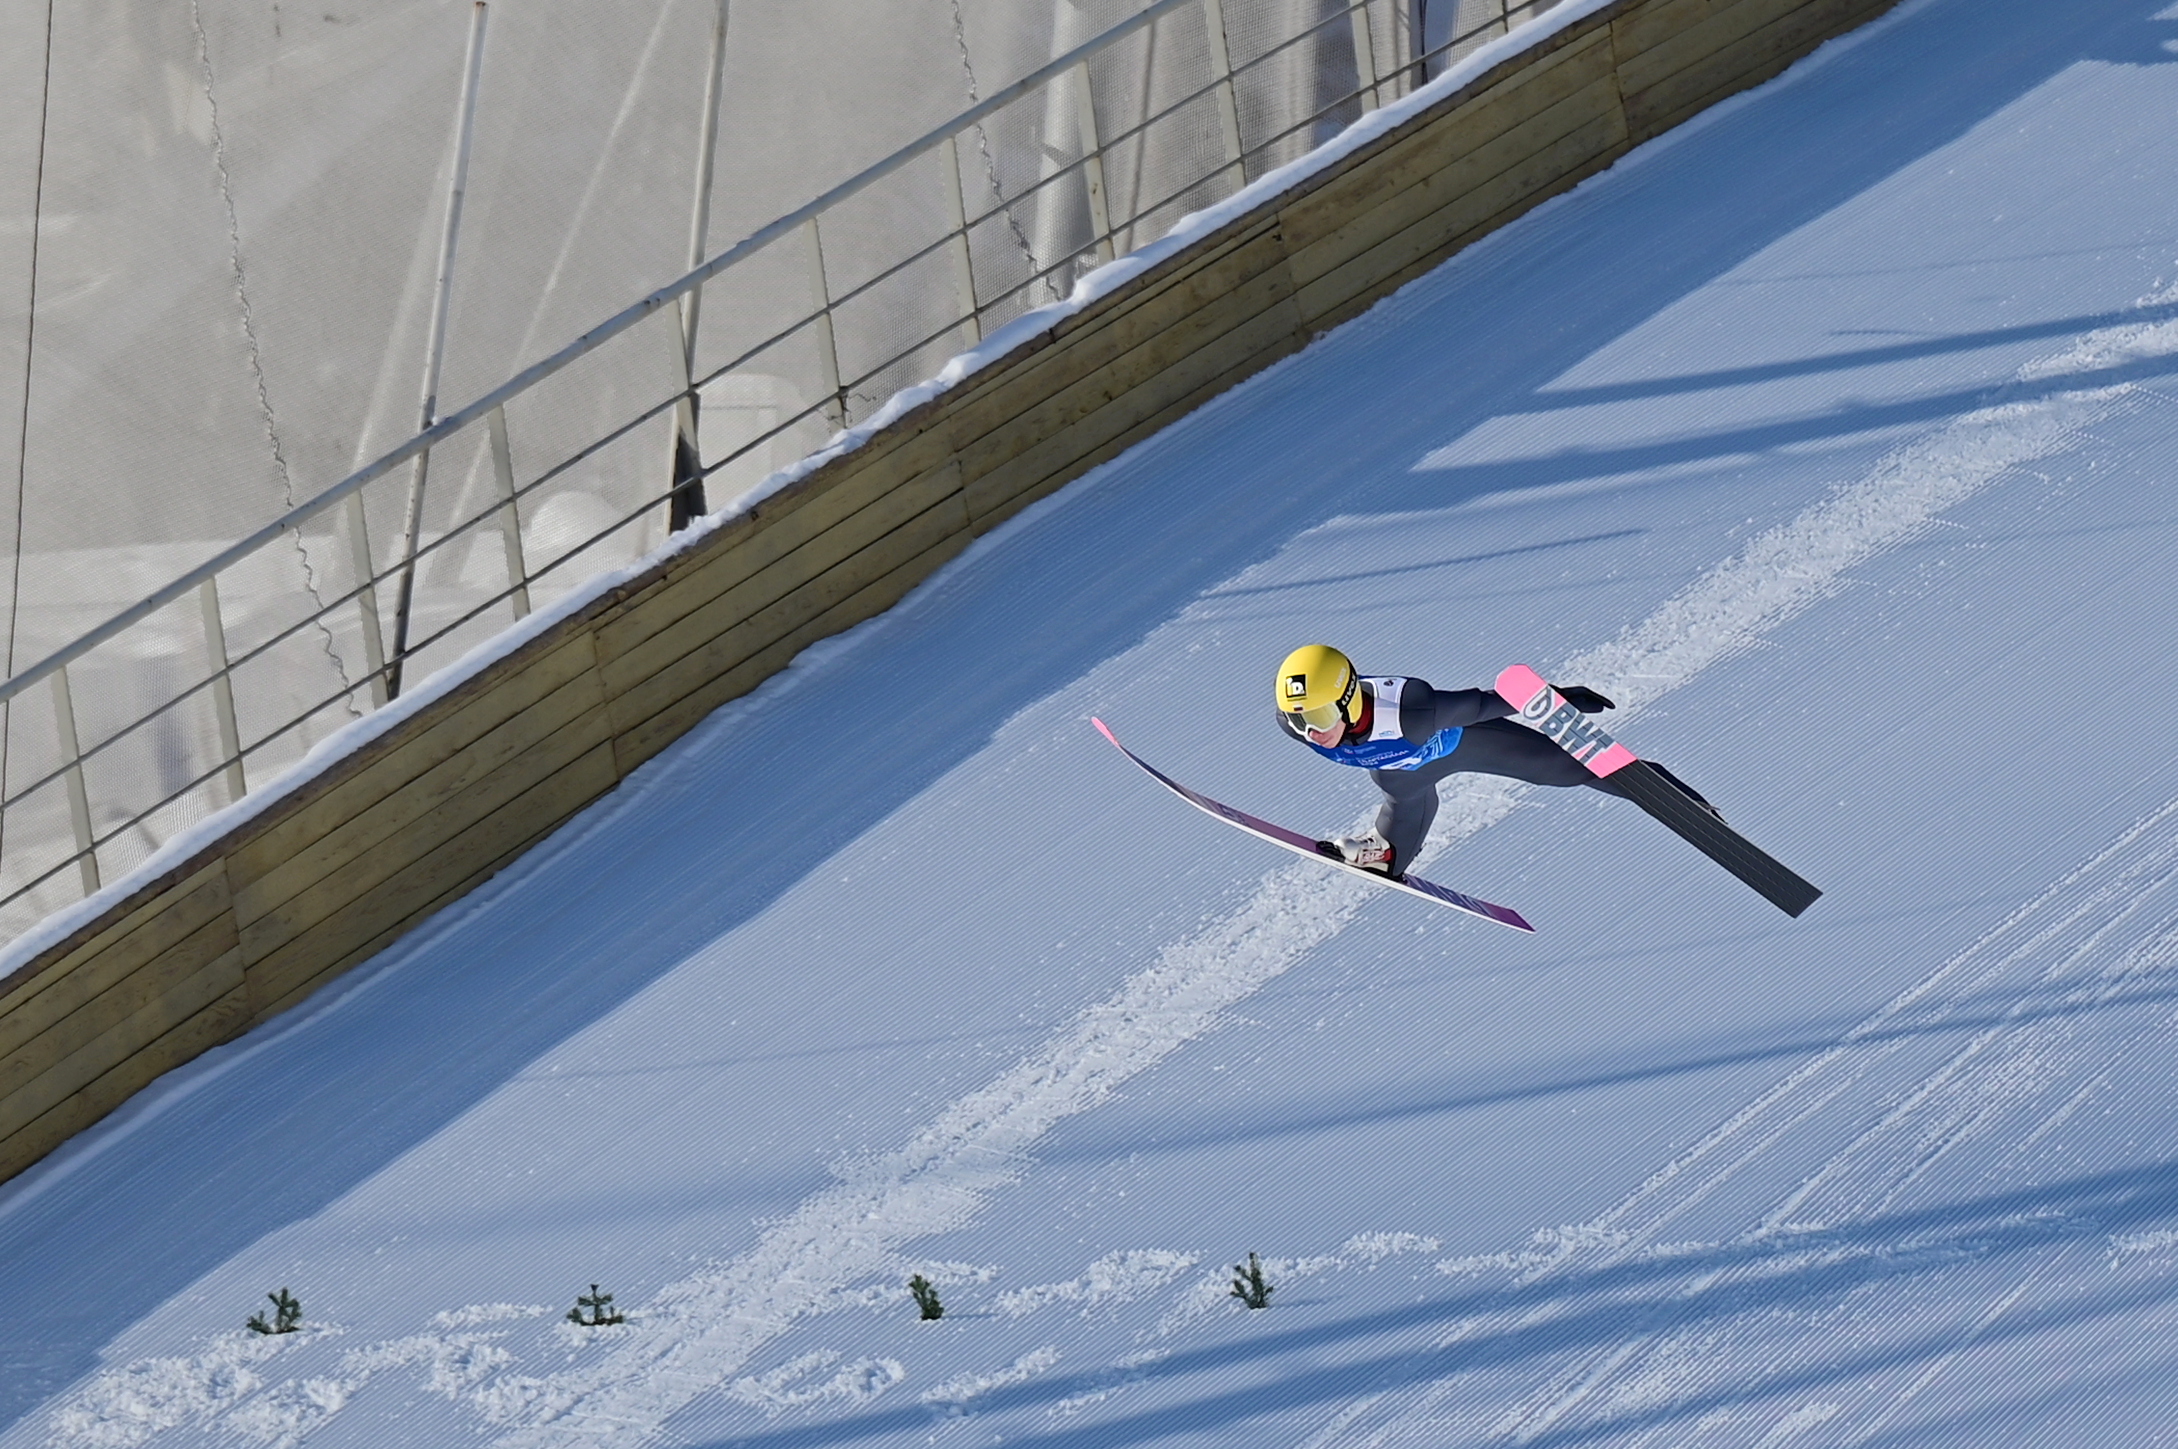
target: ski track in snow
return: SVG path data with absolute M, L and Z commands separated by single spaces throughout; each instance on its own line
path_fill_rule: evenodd
M 2048 889 L 1746 1106 L 1607 1212 L 1579 1227 L 1540 1234 L 1532 1250 L 1444 1263 L 1457 1276 L 1500 1274 L 1502 1306 L 1476 1313 L 1385 1377 L 1405 1381 L 1423 1359 L 1450 1368 L 1421 1389 L 1367 1397 L 1309 1442 L 1317 1448 L 1411 1442 L 1556 1443 L 1605 1438 L 1629 1444 L 1782 1443 L 1821 1424 L 1830 1442 L 1867 1443 L 1945 1373 L 2062 1258 L 2075 1253 L 2120 1262 L 2166 1254 L 2178 1232 L 2111 1232 L 2125 1220 L 2126 1183 L 2083 1192 L 2086 1208 L 2021 1205 L 1987 1220 L 1922 1210 L 1910 1188 L 1940 1165 L 1980 1148 L 2001 1158 L 1982 1180 L 2011 1181 L 2036 1144 L 2109 1085 L 2113 1060 L 2153 1061 L 2173 1022 L 2166 1006 L 2119 1030 L 2090 1012 L 2167 987 L 2178 944 L 2178 798 L 2143 818 Z M 1672 1244 L 1669 1230 L 1774 1150 L 1846 1122 L 1863 1122 L 1736 1240 Z M 1871 1380 L 1906 1379 L 1858 1415 L 1827 1399 L 1778 1412 L 1745 1366 L 1780 1362 L 1758 1350 L 1768 1332 L 1788 1327 L 1793 1342 L 1829 1341 Z M 1957 1288 L 1914 1294 L 1914 1278 L 1951 1265 L 2004 1265 L 1978 1303 Z M 1933 1035 L 1965 1037 L 1932 1068 L 1896 1073 Z M 1784 1309 L 1772 1288 L 1810 1281 L 1814 1308 Z M 1954 1294 L 1973 1307 L 1960 1321 L 1943 1321 Z M 1880 1285 L 1886 1293 L 1875 1316 L 1858 1292 Z M 1548 1373 L 1522 1357 L 1540 1348 Z
M 767 1406 L 875 1398 L 900 1380 L 898 1363 L 865 1359 L 810 1383 L 839 1356 L 805 1355 L 767 1376 L 740 1377 L 754 1355 L 857 1284 L 892 1272 L 909 1242 L 969 1225 L 994 1195 L 1020 1179 L 1040 1138 L 1217 1025 L 1225 1013 L 1341 933 L 1375 893 L 1350 877 L 1297 865 L 1272 872 L 1240 910 L 1182 941 L 999 1078 L 960 1099 L 898 1149 L 840 1165 L 838 1182 L 768 1229 L 753 1251 L 670 1284 L 631 1317 L 597 1361 L 538 1378 L 509 1372 L 489 1333 L 454 1332 L 461 1309 L 432 1334 L 356 1351 L 337 1378 L 263 1386 L 265 1354 L 228 1336 L 191 1358 L 149 1360 L 95 1376 L 48 1419 L 55 1444 L 132 1447 L 171 1429 L 213 1424 L 256 1442 L 293 1444 L 337 1414 L 374 1372 L 421 1365 L 434 1386 L 508 1431 L 498 1442 L 519 1448 L 656 1441 L 672 1414 L 721 1390 Z M 1687 1259 L 1687 1281 L 1532 1391 L 1536 1364 L 1471 1368 L 1421 1390 L 1362 1394 L 1311 1442 L 1324 1446 L 1406 1440 L 1416 1425 L 1454 1422 L 1501 1442 L 1540 1443 L 1584 1412 L 1637 1414 L 1642 1403 L 1686 1398 L 1702 1375 L 1685 1335 L 1715 1332 L 1703 1305 L 1813 1254 L 1872 1277 L 1903 1271 L 1846 1234 L 1826 1237 L 1821 1206 L 1876 1203 L 2007 1115 L 2023 1090 L 2011 1077 L 2051 1078 L 2066 1027 L 2033 1016 L 2045 993 L 2108 992 L 2125 985 L 2092 976 L 2088 946 L 2119 920 L 2143 873 L 2158 885 L 2178 874 L 2178 848 L 2155 838 L 2178 810 L 2176 803 L 1746 1107 L 1598 1220 L 1493 1263 L 1449 1265 L 1457 1272 L 1508 1272 L 1507 1307 L 1475 1316 L 1426 1350 L 1549 1334 L 1560 1314 L 1598 1312 L 1573 1285 L 1658 1254 Z M 2043 378 L 2178 353 L 2178 322 L 2099 329 L 2019 373 L 2008 394 L 1889 455 L 1869 474 L 1749 545 L 1610 642 L 1561 663 L 1554 672 L 1608 686 L 1632 714 L 1826 597 L 1849 569 L 1913 537 L 1939 515 L 2015 468 L 2066 449 L 2134 392 L 2130 385 L 2043 394 Z M 2030 978 L 2009 1017 L 1984 1031 L 1802 1185 L 1744 1244 L 1662 1251 L 1660 1233 L 1840 1099 L 1912 1038 L 1898 1024 L 1949 1010 L 2024 973 Z M 1468 779 L 1450 789 L 1422 862 L 1505 817 L 1518 797 L 1509 784 Z M 1837 1405 L 1810 1401 L 1777 1416 L 1765 1442 L 1783 1442 L 1818 1424 L 1834 1433 Z M 1494 1386 L 1506 1392 L 1479 1420 L 1473 1400 Z M 1719 1442 L 1748 1442 L 1746 1424 L 1722 1426 Z M 2026 1231 L 2080 1235 L 2085 1227 L 2030 1225 Z M 1000 1374 L 1040 1372 L 1033 1353 Z M 1950 1136 L 1924 1140 L 1929 1123 L 1951 1121 Z M 2110 1253 L 2110 1234 L 2096 1230 L 2092 1250 Z M 2176 288 L 2141 305 L 2178 301 Z

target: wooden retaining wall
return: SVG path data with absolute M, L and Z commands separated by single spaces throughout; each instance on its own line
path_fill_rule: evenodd
M 1719 99 L 1770 77 L 1823 40 L 1872 18 L 1895 0 L 1624 0 L 1513 57 L 1353 156 L 1228 224 L 731 523 L 696 548 L 592 603 L 0 981 L 0 1181 L 20 1172 L 163 1073 L 292 1006 L 502 868 L 723 703 L 748 691 L 809 644 L 880 612 L 989 528 L 1340 323 L 1460 249 Z

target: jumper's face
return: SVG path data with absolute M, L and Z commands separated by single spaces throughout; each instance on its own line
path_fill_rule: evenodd
M 1304 724 L 1304 729 L 1307 739 L 1312 743 L 1325 748 L 1332 748 L 1338 745 L 1346 732 L 1347 726 L 1343 719 L 1335 719 L 1327 728 L 1319 728 L 1311 724 Z

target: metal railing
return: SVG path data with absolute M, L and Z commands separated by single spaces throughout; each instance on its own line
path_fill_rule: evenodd
M 1065 293 L 1078 273 L 1133 249 L 1152 230 L 1229 194 L 1349 120 L 1411 90 L 1442 64 L 1553 6 L 1557 0 L 1484 0 L 1487 13 L 1440 46 L 1420 49 L 1407 0 L 1358 0 L 1236 62 L 1225 13 L 1252 0 L 1156 0 L 1147 9 L 1060 57 L 662 287 L 0 686 L 10 709 L 42 684 L 54 709 L 53 753 L 0 802 L 0 909 L 52 906 L 43 893 L 73 870 L 84 895 L 98 889 L 108 866 L 142 858 L 182 825 L 242 796 L 339 722 L 398 698 L 404 669 L 437 665 L 531 611 L 534 594 L 567 591 L 704 511 L 706 484 L 846 427 L 994 326 Z M 310 609 L 238 640 L 223 612 L 222 580 L 268 569 L 266 549 L 329 528 L 345 537 L 349 577 L 310 593 Z M 694 329 L 703 289 L 748 269 L 756 297 L 777 301 L 781 249 L 799 246 L 807 310 L 749 329 L 699 364 Z M 170 683 L 186 634 L 201 630 L 203 669 L 150 707 L 84 737 L 71 673 L 103 650 L 119 650 L 121 671 Z M 566 397 L 611 392 L 646 356 L 665 384 L 595 436 L 520 469 L 510 404 L 534 408 L 528 426 L 550 435 Z M 707 396 L 791 349 L 814 364 L 815 387 L 757 410 L 754 428 L 704 457 L 694 443 Z M 626 488 L 605 518 L 592 509 L 573 532 L 541 544 L 536 517 L 568 482 L 656 425 L 633 471 L 655 471 L 663 486 Z M 844 234 L 846 212 L 894 176 L 929 170 L 913 194 L 940 219 L 936 235 L 857 265 L 827 251 L 870 252 L 870 229 Z M 984 127 L 1011 107 L 1043 100 L 1041 177 L 1006 191 Z M 323 648 L 341 677 L 338 687 L 299 699 L 238 695 L 237 684 L 300 647 Z M 459 441 L 472 452 L 472 489 L 439 527 L 425 527 L 421 505 L 425 463 Z M 385 560 L 372 553 L 367 489 L 413 464 L 402 513 L 399 548 Z M 1207 73 L 1176 77 L 1156 70 L 1160 34 L 1196 24 Z M 1117 125 L 1097 99 L 1131 65 L 1137 112 Z M 584 386 L 555 395 L 545 385 L 587 359 L 604 359 Z M 841 336 L 851 315 L 884 345 L 851 358 Z M 1326 95 L 1323 57 L 1351 47 L 1353 65 Z M 966 140 L 981 154 L 981 186 L 964 169 Z M 396 628 L 386 630 L 379 597 L 398 593 Z M 642 354 L 610 346 L 631 333 L 648 339 Z M 504 574 L 478 584 L 478 558 L 492 559 Z M 344 653 L 358 645 L 365 670 L 350 678 Z M 1036 220 L 1045 255 L 1029 239 L 1021 218 Z M 701 204 L 690 250 L 701 255 Z M 698 186 L 709 187 L 708 146 Z

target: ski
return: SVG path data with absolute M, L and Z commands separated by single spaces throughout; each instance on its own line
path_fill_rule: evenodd
M 1176 795 L 1210 815 L 1245 832 L 1388 889 L 1397 890 L 1520 931 L 1532 933 L 1534 929 L 1517 911 L 1408 874 L 1396 879 L 1378 872 L 1365 870 L 1321 852 L 1313 838 L 1260 819 L 1186 787 L 1160 771 L 1127 748 L 1101 719 L 1091 718 L 1097 730 L 1129 760 Z
M 1579 711 L 1527 665 L 1513 665 L 1500 673 L 1495 690 L 1517 709 L 1519 720 L 1555 741 L 1600 778 L 1611 778 L 1629 799 L 1789 915 L 1797 918 L 1822 892 L 1747 839 Z

